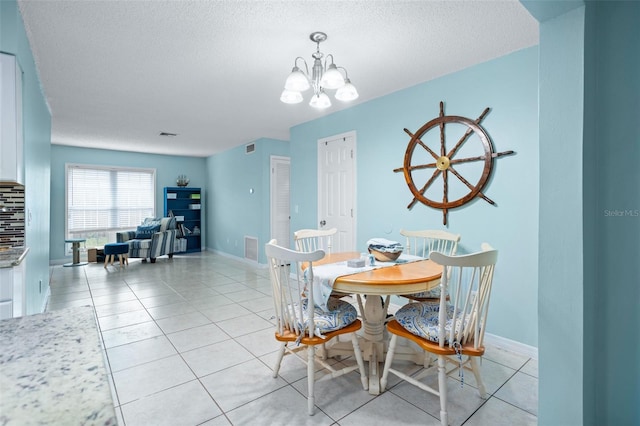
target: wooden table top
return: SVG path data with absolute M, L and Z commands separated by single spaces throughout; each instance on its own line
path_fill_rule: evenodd
M 335 280 L 333 288 L 341 292 L 380 295 L 387 295 L 392 294 L 396 295 L 411 294 L 429 290 L 439 285 L 443 267 L 430 260 L 422 260 L 352 274 L 339 277 Z M 330 253 L 319 261 L 313 263 L 319 265 L 333 263 L 360 258 L 360 252 Z

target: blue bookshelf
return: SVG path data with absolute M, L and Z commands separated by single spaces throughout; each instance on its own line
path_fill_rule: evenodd
M 172 214 L 177 218 L 178 236 L 180 249 L 176 249 L 176 252 L 184 252 L 188 253 L 201 251 L 201 235 L 202 231 L 201 212 L 202 201 L 200 188 L 176 187 L 164 187 L 164 214 L 166 218 Z

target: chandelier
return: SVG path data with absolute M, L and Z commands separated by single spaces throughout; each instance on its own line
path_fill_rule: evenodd
M 313 32 L 310 36 L 311 40 L 317 44 L 317 51 L 311 55 L 314 59 L 311 76 L 306 61 L 301 57 L 297 57 L 294 62 L 294 66 L 291 73 L 287 78 L 280 99 L 283 103 L 296 104 L 303 101 L 302 92 L 308 90 L 311 86 L 313 90 L 313 95 L 308 105 L 322 110 L 331 106 L 331 101 L 325 90 L 336 90 L 335 98 L 341 101 L 350 101 L 359 97 L 358 92 L 349 80 L 346 69 L 342 67 L 337 67 L 334 63 L 332 54 L 327 55 L 323 63 L 324 54 L 319 49 L 319 44 L 327 39 L 327 35 L 322 32 Z M 298 59 L 304 63 L 305 73 L 298 66 Z M 340 71 L 344 71 L 344 77 Z

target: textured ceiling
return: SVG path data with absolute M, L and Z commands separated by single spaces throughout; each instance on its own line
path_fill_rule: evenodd
M 229 1 L 124 1 L 18 0 L 43 87 L 52 115 L 52 144 L 178 155 L 207 156 L 264 137 L 288 140 L 290 127 L 325 115 L 538 43 L 538 23 L 518 1 Z M 297 55 L 310 61 L 316 45 L 307 38 L 312 31 L 326 31 L 329 40 L 321 44 L 321 52 L 333 54 L 337 65 L 345 67 L 361 98 L 348 104 L 333 100 L 333 107 L 320 113 L 308 106 L 309 91 L 302 104 L 288 105 L 279 102 L 280 91 Z M 177 137 L 160 137 L 159 132 L 178 133 Z

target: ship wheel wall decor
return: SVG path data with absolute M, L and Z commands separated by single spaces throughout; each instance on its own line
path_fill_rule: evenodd
M 480 124 L 490 109 L 486 108 L 476 120 L 458 116 L 448 116 L 444 114 L 444 103 L 440 101 L 440 111 L 439 116 L 426 123 L 414 134 L 405 128 L 404 130 L 411 138 L 405 151 L 403 167 L 394 169 L 394 172 L 403 172 L 407 184 L 414 198 L 406 208 L 411 209 L 418 201 L 430 207 L 443 210 L 443 224 L 447 225 L 447 216 L 448 210 L 464 205 L 476 197 L 480 197 L 494 206 L 494 201 L 488 198 L 482 191 L 489 179 L 493 168 L 493 160 L 498 157 L 515 153 L 513 151 L 495 152 L 490 137 Z M 461 136 L 453 139 L 456 144 L 446 143 L 452 135 L 458 136 L 458 131 Z M 473 179 L 463 177 L 462 173 L 473 175 Z M 458 198 L 449 200 L 450 192 L 456 192 L 453 196 Z M 441 185 L 436 185 L 436 181 L 441 181 Z M 436 197 L 441 197 L 442 201 L 436 200 Z M 455 187 L 456 191 L 451 190 Z

